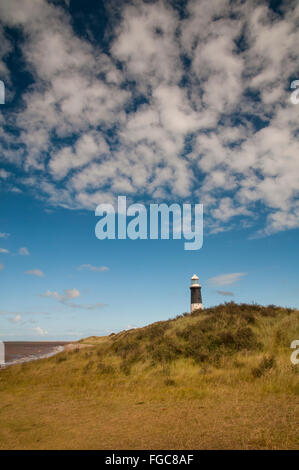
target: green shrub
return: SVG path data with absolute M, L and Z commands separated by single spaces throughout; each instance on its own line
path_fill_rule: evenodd
M 83 373 L 87 373 L 92 367 L 94 363 L 94 361 L 90 360 L 92 361 L 88 361 L 85 365 L 83 369 Z
M 168 386 L 173 386 L 175 385 L 175 381 L 173 379 L 167 378 L 164 380 L 164 384 Z
M 238 316 L 234 314 L 235 310 L 235 304 L 229 304 L 229 308 L 225 310 L 221 309 L 215 314 L 210 312 L 208 316 L 203 318 L 199 318 L 197 322 L 187 325 L 184 329 L 176 331 L 177 336 L 184 341 L 183 354 L 194 359 L 198 363 L 209 361 L 215 364 L 219 363 L 221 355 L 227 355 L 237 351 L 245 350 L 260 349 L 261 347 L 257 340 L 256 336 L 248 324 L 253 323 L 252 316 L 246 312 Z
M 237 360 L 236 359 L 233 363 L 233 366 L 237 368 L 241 368 L 245 367 L 246 363 L 245 365 L 245 362 Z
M 162 362 L 169 362 L 176 359 L 184 354 L 184 350 L 171 338 L 166 336 L 163 338 L 156 338 L 156 340 L 151 342 L 147 345 L 146 349 L 152 360 L 157 363 Z
M 274 356 L 272 355 L 270 356 L 265 356 L 261 361 L 258 367 L 254 368 L 252 368 L 252 375 L 256 378 L 258 378 L 262 376 L 268 371 L 273 368 L 276 367 L 276 361 Z
M 131 371 L 131 362 L 124 360 L 120 365 L 120 372 L 127 376 L 130 375 Z
M 103 362 L 99 362 L 97 366 L 97 368 L 98 372 L 104 375 L 114 374 L 115 370 L 113 366 L 108 364 L 109 365 L 104 364 Z
M 262 337 L 259 329 L 253 329 L 252 325 L 256 324 L 261 317 L 274 317 L 280 314 L 284 309 L 271 305 L 266 307 L 255 304 L 237 304 L 233 302 L 230 302 L 189 314 L 185 313 L 169 321 L 157 322 L 146 327 L 119 333 L 113 336 L 108 345 L 101 345 L 97 353 L 100 358 L 108 352 L 116 355 L 122 360 L 120 370 L 124 373 L 129 373 L 133 364 L 140 361 L 144 362 L 148 361 L 152 366 L 160 363 L 164 364 L 184 357 L 193 359 L 197 363 L 211 363 L 217 366 L 221 364 L 221 358 L 242 351 L 260 351 L 263 345 L 258 341 L 258 336 Z M 281 342 L 281 333 L 277 333 L 276 341 Z M 188 316 L 188 322 L 183 318 Z
M 60 363 L 63 362 L 67 360 L 67 356 L 62 354 L 60 354 L 56 356 L 56 363 Z

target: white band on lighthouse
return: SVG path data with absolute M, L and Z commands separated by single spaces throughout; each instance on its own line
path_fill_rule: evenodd
M 195 304 L 191 304 L 191 313 L 196 310 L 203 309 L 203 307 L 202 303 L 193 303 Z

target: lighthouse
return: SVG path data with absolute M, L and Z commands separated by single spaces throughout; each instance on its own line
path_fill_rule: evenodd
M 191 279 L 190 292 L 191 290 L 191 313 L 196 310 L 201 309 L 203 309 L 201 291 L 201 286 L 199 283 L 199 278 L 194 274 Z

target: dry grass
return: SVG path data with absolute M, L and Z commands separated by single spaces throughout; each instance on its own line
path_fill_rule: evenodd
M 87 346 L 68 351 L 51 358 L 8 368 L 0 372 L 0 449 L 238 449 L 299 449 L 296 425 L 298 421 L 298 367 L 290 363 L 290 341 L 299 337 L 298 324 L 298 312 L 270 307 L 266 310 L 257 306 L 239 306 L 228 304 L 192 316 L 188 316 L 108 337 L 85 339 L 79 343 Z M 243 334 L 241 329 L 248 327 L 252 332 Z M 196 343 L 196 335 L 201 338 L 200 344 Z

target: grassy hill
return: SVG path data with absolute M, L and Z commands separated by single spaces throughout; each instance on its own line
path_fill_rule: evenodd
M 298 419 L 299 365 L 293 365 L 290 360 L 292 340 L 299 339 L 298 311 L 277 307 L 229 303 L 182 316 L 105 337 L 91 337 L 80 341 L 71 349 L 51 358 L 15 366 L 0 371 L 0 449 L 207 449 L 278 449 L 299 448 L 297 427 Z

